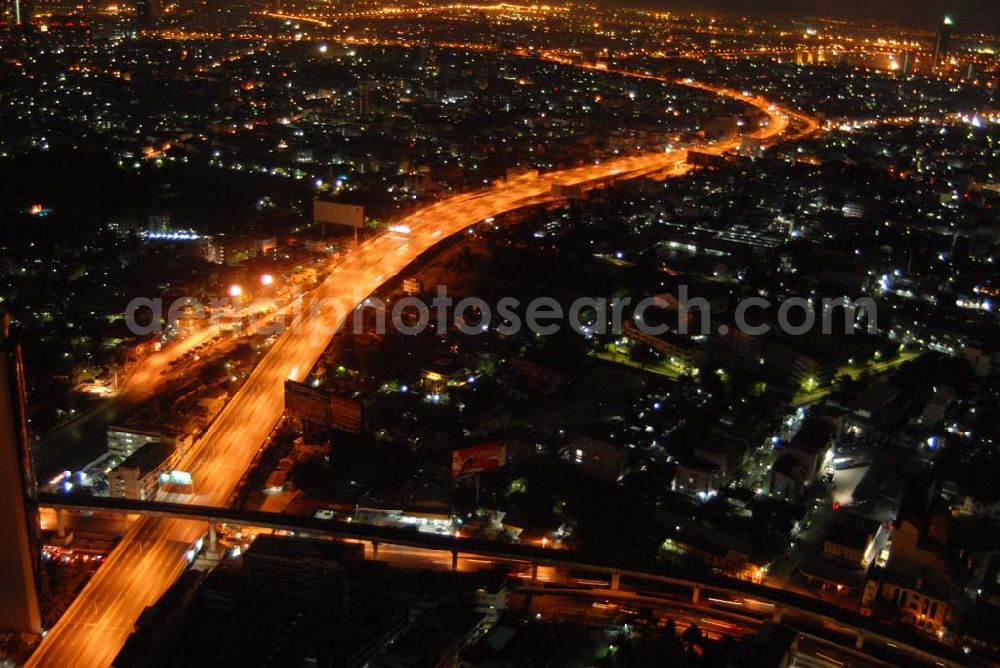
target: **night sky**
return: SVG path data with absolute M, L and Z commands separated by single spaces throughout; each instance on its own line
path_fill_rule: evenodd
M 781 12 L 797 15 L 823 15 L 841 18 L 870 18 L 876 20 L 886 20 L 908 25 L 934 27 L 943 15 L 948 14 L 955 20 L 955 33 L 972 32 L 990 32 L 1000 35 L 1000 0 L 659 0 L 634 0 L 631 4 L 668 9 L 696 9 L 760 15 Z

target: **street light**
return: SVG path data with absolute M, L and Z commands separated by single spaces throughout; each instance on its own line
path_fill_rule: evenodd
M 229 296 L 235 298 L 240 296 L 243 294 L 243 290 L 241 286 L 237 284 L 234 284 L 229 287 L 228 292 Z
M 260 281 L 263 286 L 271 286 L 274 282 L 274 277 L 270 274 L 264 274 L 260 277 Z

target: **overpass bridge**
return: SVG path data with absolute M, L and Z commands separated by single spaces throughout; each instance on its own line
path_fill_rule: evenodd
M 39 507 L 54 509 L 57 514 L 67 512 L 130 514 L 161 518 L 204 522 L 213 541 L 215 524 L 221 523 L 371 543 L 376 558 L 380 544 L 451 553 L 453 568 L 457 567 L 460 554 L 493 561 L 500 565 L 505 563 L 530 565 L 532 581 L 536 581 L 538 566 L 606 574 L 610 590 L 620 590 L 622 578 L 665 584 L 690 590 L 692 603 L 699 603 L 704 593 L 749 597 L 773 606 L 772 620 L 784 622 L 795 628 L 799 622 L 806 623 L 806 631 L 819 627 L 837 632 L 848 642 L 853 637 L 855 648 L 879 649 L 932 665 L 952 667 L 993 664 L 963 654 L 954 648 L 917 635 L 908 634 L 888 624 L 856 614 L 844 608 L 788 590 L 774 588 L 716 574 L 692 573 L 671 565 L 574 550 L 552 549 L 538 546 L 423 533 L 410 529 L 341 522 L 269 512 L 177 503 L 98 497 L 77 497 L 53 494 L 39 494 Z

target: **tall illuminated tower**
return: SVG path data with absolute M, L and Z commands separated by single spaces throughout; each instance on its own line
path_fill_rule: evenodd
M 27 634 L 40 634 L 41 624 L 38 598 L 39 542 L 39 525 L 37 507 L 35 500 L 36 488 L 31 458 L 26 419 L 25 389 L 19 343 L 16 334 L 12 335 L 8 314 L 4 314 L 0 331 L 0 571 L 3 581 L 0 591 L 0 628 Z
M 903 55 L 903 61 L 900 70 L 901 77 L 906 78 L 911 76 L 913 72 L 913 52 L 907 50 Z
M 10 12 L 10 17 L 15 25 L 27 24 L 30 23 L 32 16 L 32 5 L 31 0 L 11 0 L 9 12 Z
M 950 46 L 953 22 L 950 16 L 945 16 L 939 26 L 936 39 L 933 63 L 933 69 L 936 70 L 941 66 L 944 59 L 948 54 Z

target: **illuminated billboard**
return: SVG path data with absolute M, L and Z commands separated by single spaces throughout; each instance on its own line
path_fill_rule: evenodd
M 502 467 L 506 462 L 506 444 L 501 441 L 497 441 L 452 451 L 452 477 L 456 478 Z

